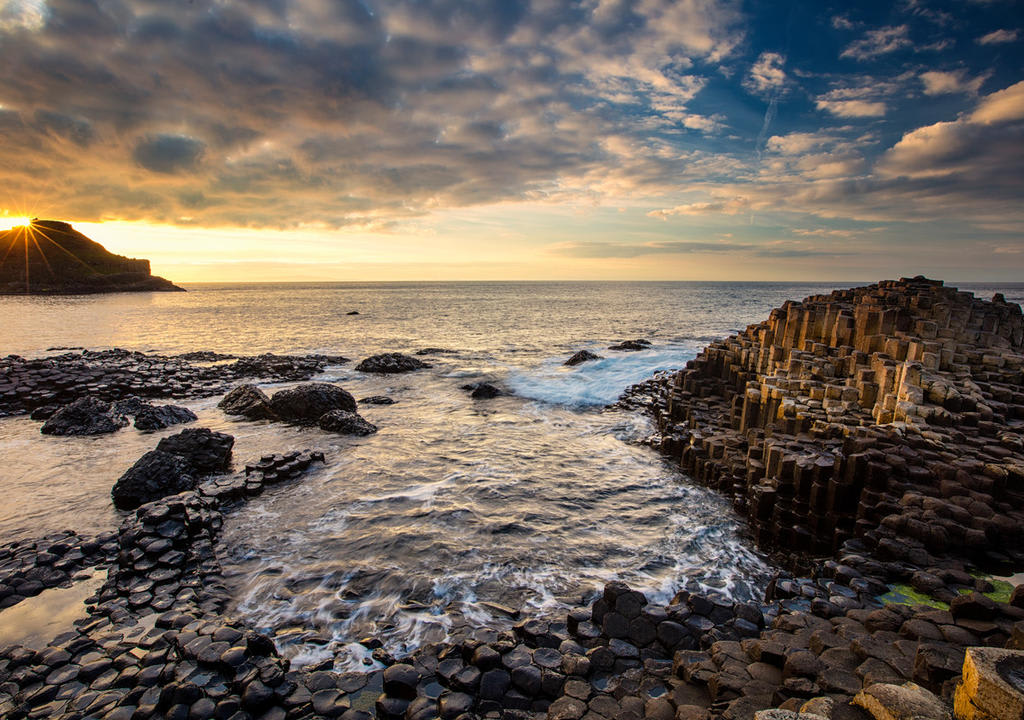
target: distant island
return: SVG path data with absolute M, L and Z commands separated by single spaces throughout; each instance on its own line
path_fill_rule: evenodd
M 34 295 L 85 294 L 118 292 L 185 291 L 166 279 L 151 274 L 149 260 L 128 258 L 111 253 L 101 245 L 77 231 L 68 222 L 33 219 L 29 225 L 16 227 L 0 233 L 0 295 Z

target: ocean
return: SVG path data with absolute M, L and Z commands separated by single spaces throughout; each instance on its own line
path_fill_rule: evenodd
M 336 655 L 342 668 L 370 661 L 357 640 L 373 632 L 396 654 L 468 627 L 503 627 L 515 622 L 512 611 L 555 618 L 586 600 L 607 581 L 620 578 L 664 603 L 679 589 L 713 590 L 740 601 L 760 596 L 774 568 L 743 535 L 743 525 L 722 497 L 697 486 L 641 441 L 654 430 L 642 412 L 608 408 L 627 387 L 659 371 L 680 368 L 709 342 L 763 319 L 780 304 L 851 283 L 616 283 L 395 283 L 186 285 L 189 292 L 62 297 L 0 297 L 0 355 L 44 356 L 56 348 L 123 348 L 167 355 L 202 350 L 248 355 L 261 353 L 345 355 L 354 362 L 327 367 L 319 379 L 338 383 L 357 398 L 388 394 L 395 405 L 360 405 L 360 412 L 381 430 L 359 438 L 273 423 L 229 418 L 216 408 L 219 397 L 175 400 L 200 416 L 195 424 L 235 435 L 235 466 L 269 453 L 312 447 L 324 451 L 328 462 L 294 483 L 279 486 L 227 515 L 219 545 L 235 613 L 274 638 L 281 650 L 300 666 Z M 110 485 L 141 455 L 182 426 L 147 434 L 130 427 L 105 437 L 61 438 L 42 436 L 36 420 L 0 417 L 0 455 L 3 461 L 0 536 L 7 542 L 67 528 L 91 533 L 115 528 L 122 518 L 109 502 Z M 413 352 L 426 348 L 450 350 L 425 357 L 432 368 L 398 376 L 367 375 L 353 370 L 361 358 L 380 352 Z M 982 298 L 1001 291 L 1011 303 L 1024 301 L 1024 285 L 964 285 Z M 496 399 L 474 401 L 461 386 L 487 380 L 509 393 Z M 652 343 L 640 353 L 609 350 L 608 345 L 639 337 Z M 604 357 L 570 369 L 561 363 L 582 348 Z

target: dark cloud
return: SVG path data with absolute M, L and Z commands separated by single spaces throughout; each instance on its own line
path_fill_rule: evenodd
M 176 135 L 158 135 L 141 139 L 136 146 L 133 155 L 136 162 L 141 166 L 154 172 L 163 173 L 175 173 L 195 169 L 204 151 L 204 143 L 194 138 Z

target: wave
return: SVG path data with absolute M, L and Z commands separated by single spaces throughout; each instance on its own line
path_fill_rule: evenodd
M 601 359 L 589 361 L 573 367 L 564 366 L 565 356 L 547 358 L 537 367 L 525 370 L 511 370 L 504 383 L 518 396 L 551 404 L 582 407 L 607 405 L 615 402 L 626 388 L 649 378 L 657 372 L 682 368 L 687 361 L 697 356 L 698 342 L 653 347 L 642 351 L 626 352 L 587 348 L 605 356 Z

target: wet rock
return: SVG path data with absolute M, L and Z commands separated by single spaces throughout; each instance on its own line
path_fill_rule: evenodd
M 218 404 L 225 414 L 243 416 L 250 419 L 272 419 L 276 417 L 270 405 L 270 398 L 260 389 L 256 386 L 251 384 L 243 384 L 230 391 Z
M 587 350 L 582 350 L 577 352 L 564 362 L 563 365 L 568 366 L 575 366 L 588 361 L 601 359 L 603 357 Z
M 112 433 L 126 426 L 128 422 L 124 415 L 115 414 L 109 404 L 91 396 L 86 396 L 60 408 L 42 425 L 41 432 L 45 434 L 62 436 L 93 435 Z
M 160 450 L 154 450 L 146 453 L 127 471 L 117 480 L 110 493 L 115 506 L 123 510 L 134 509 L 145 503 L 186 490 L 192 489 L 197 482 L 190 472 L 190 466 L 181 456 Z
M 151 431 L 166 428 L 173 425 L 191 422 L 198 419 L 194 412 L 186 408 L 172 405 L 154 406 L 146 405 L 136 413 L 134 423 L 135 428 L 145 431 Z
M 627 340 L 611 346 L 607 349 L 621 351 L 637 351 L 644 350 L 651 346 L 650 342 L 644 339 L 637 339 L 633 340 Z
M 413 666 L 405 663 L 397 663 L 387 668 L 383 675 L 383 684 L 384 692 L 393 697 L 412 699 L 416 697 L 417 687 L 420 680 L 420 674 Z
M 396 374 L 408 372 L 430 367 L 430 365 L 412 357 L 398 353 L 385 353 L 369 357 L 360 362 L 354 369 L 361 372 L 383 374 Z
M 487 382 L 465 384 L 461 388 L 471 393 L 470 394 L 473 399 L 488 399 L 500 396 L 504 394 L 504 392 L 492 384 Z
M 191 472 L 198 475 L 222 471 L 229 467 L 234 440 L 231 435 L 212 431 L 206 428 L 191 428 L 161 439 L 157 446 L 157 450 L 180 456 L 187 462 Z
M 351 394 L 336 385 L 318 382 L 300 385 L 296 387 L 276 392 L 270 399 L 270 406 L 277 417 L 287 421 L 301 423 L 315 423 L 325 414 L 335 410 L 340 410 L 355 413 L 357 408 L 355 400 Z
M 384 405 L 390 405 L 395 403 L 395 400 L 390 397 L 383 395 L 378 395 L 374 396 L 370 396 L 359 400 L 359 404 Z
M 318 424 L 321 429 L 330 432 L 353 435 L 364 436 L 377 432 L 378 428 L 367 421 L 357 413 L 341 410 L 331 410 L 320 417 Z

